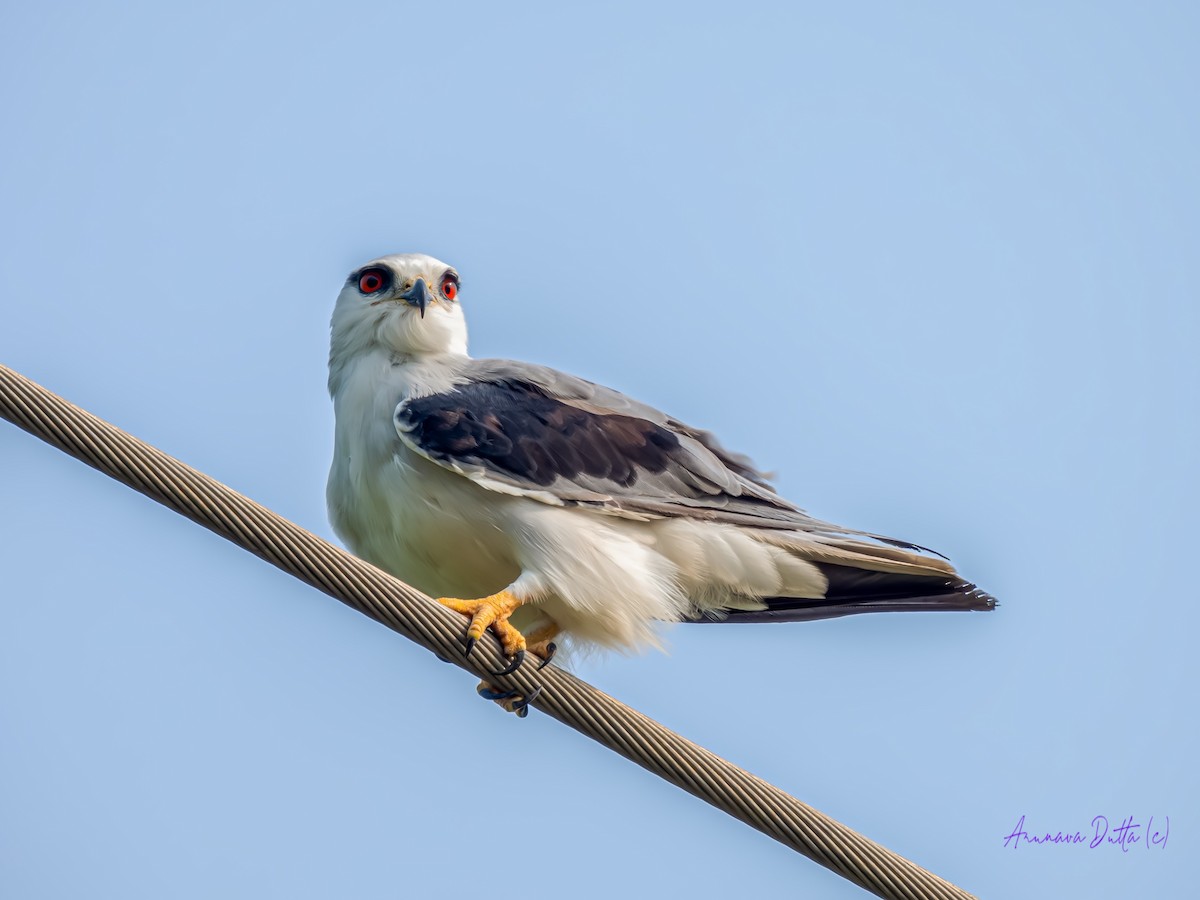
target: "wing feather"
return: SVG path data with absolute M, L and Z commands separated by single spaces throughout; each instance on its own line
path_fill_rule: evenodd
M 921 546 L 820 521 L 779 496 L 749 458 L 725 450 L 711 434 L 691 427 L 621 393 L 550 368 L 506 360 L 468 360 L 456 374 L 452 389 L 403 400 L 395 410 L 395 425 L 402 443 L 427 459 L 474 480 L 484 488 L 557 505 L 585 506 L 607 514 L 640 519 L 682 517 L 784 532 L 802 531 L 830 541 L 829 555 L 862 555 L 882 548 L 848 538 L 866 538 L 909 550 L 932 552 Z M 912 555 L 900 552 L 890 561 L 911 563 Z

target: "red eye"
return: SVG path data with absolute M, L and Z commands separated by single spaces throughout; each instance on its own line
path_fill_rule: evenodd
M 361 273 L 358 283 L 358 287 L 361 293 L 368 294 L 375 293 L 383 289 L 386 285 L 386 280 L 385 273 L 379 269 L 369 269 Z
M 444 276 L 441 285 L 441 292 L 447 299 L 453 301 L 457 295 L 459 287 L 457 279 L 451 273 Z

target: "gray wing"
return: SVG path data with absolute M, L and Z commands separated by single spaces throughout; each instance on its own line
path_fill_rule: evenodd
M 747 458 L 725 451 L 713 437 L 618 392 L 545 367 L 503 360 L 470 360 L 456 373 L 450 390 L 403 401 L 395 410 L 395 425 L 402 442 L 427 459 L 472 479 L 485 488 L 560 505 L 587 506 L 607 513 L 637 518 L 687 517 L 766 529 L 801 530 L 817 534 L 865 536 L 910 549 L 925 549 L 908 543 L 859 532 L 816 520 L 779 496 Z

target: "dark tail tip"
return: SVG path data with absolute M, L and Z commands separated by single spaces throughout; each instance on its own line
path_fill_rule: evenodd
M 828 596 L 820 600 L 789 598 L 761 598 L 767 608 L 759 610 L 723 610 L 697 618 L 698 622 L 772 622 L 811 621 L 866 613 L 897 612 L 992 611 L 998 604 L 995 598 L 972 583 L 957 579 L 944 579 L 875 572 L 823 564 L 819 566 L 829 579 Z

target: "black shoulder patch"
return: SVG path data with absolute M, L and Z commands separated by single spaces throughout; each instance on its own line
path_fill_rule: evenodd
M 546 487 L 559 478 L 570 480 L 583 476 L 611 481 L 626 488 L 634 484 L 642 473 L 656 474 L 664 471 L 680 448 L 679 438 L 668 429 L 637 417 L 591 413 L 555 399 L 522 381 L 472 382 L 445 393 L 408 400 L 397 413 L 397 421 L 409 431 L 413 441 L 432 457 L 484 464 Z

